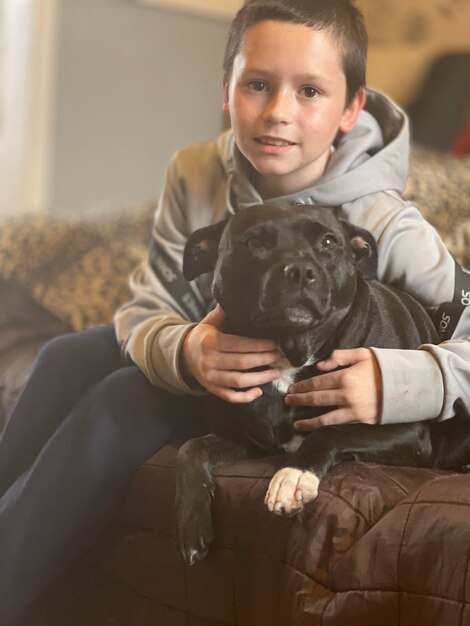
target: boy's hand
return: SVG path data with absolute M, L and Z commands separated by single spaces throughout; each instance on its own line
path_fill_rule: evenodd
M 263 394 L 259 386 L 279 378 L 279 371 L 272 369 L 256 372 L 248 372 L 242 371 L 256 367 L 270 365 L 282 359 L 282 354 L 274 341 L 263 339 L 255 339 L 226 334 L 220 331 L 224 316 L 222 308 L 218 305 L 203 320 L 187 334 L 183 347 L 183 359 L 188 372 L 208 391 L 231 403 L 249 403 Z M 248 390 L 237 391 L 248 387 Z
M 286 404 L 290 406 L 336 407 L 330 411 L 320 416 L 295 422 L 294 426 L 297 431 L 309 431 L 322 426 L 343 424 L 357 422 L 368 424 L 378 424 L 381 409 L 382 387 L 382 381 L 379 367 L 371 350 L 363 348 L 348 350 L 335 350 L 328 359 L 316 364 L 319 369 L 328 373 L 313 377 L 296 383 L 289 388 L 289 392 L 285 399 Z M 346 369 L 336 370 L 339 366 Z

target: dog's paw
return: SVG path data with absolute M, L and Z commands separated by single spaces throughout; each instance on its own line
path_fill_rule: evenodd
M 188 565 L 192 565 L 197 561 L 202 560 L 208 553 L 210 545 L 213 539 L 213 528 L 211 508 L 211 504 L 213 493 L 213 488 L 208 488 L 201 485 L 198 489 L 186 494 L 187 497 L 177 499 L 176 512 L 176 532 L 177 548 L 180 552 Z
M 309 471 L 304 471 L 290 467 L 285 467 L 276 472 L 271 481 L 268 488 L 265 499 L 265 503 L 270 511 L 278 515 L 293 515 L 302 510 L 305 504 L 314 500 L 318 494 L 319 478 L 313 473 Z

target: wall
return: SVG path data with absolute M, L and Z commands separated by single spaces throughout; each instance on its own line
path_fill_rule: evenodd
M 440 55 L 458 51 L 470 51 L 470 0 L 357 0 L 357 4 L 364 14 L 369 34 L 368 84 L 387 93 L 404 106 L 412 102 L 418 93 L 433 61 Z
M 201 15 L 154 8 L 145 8 L 130 0 L 0 0 L 8 10 L 1 16 L 9 34 L 0 77 L 2 84 L 0 152 L 0 215 L 27 209 L 60 211 L 106 205 L 121 206 L 158 196 L 168 160 L 175 150 L 186 144 L 215 137 L 222 128 L 221 97 L 221 63 L 229 22 Z M 412 102 L 433 60 L 440 54 L 454 50 L 470 50 L 470 0 L 357 0 L 365 14 L 371 41 L 368 68 L 368 84 L 388 93 L 404 106 Z
M 79 209 L 94 205 L 123 205 L 157 196 L 161 187 L 168 160 L 175 150 L 189 143 L 214 138 L 222 128 L 222 57 L 229 23 L 195 16 L 139 7 L 123 0 L 61 0 L 59 23 L 58 67 L 50 207 L 54 210 Z

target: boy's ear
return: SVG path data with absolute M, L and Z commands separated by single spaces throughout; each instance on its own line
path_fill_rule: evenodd
M 228 220 L 224 220 L 215 224 L 196 230 L 188 239 L 185 246 L 183 258 L 183 274 L 185 279 L 190 281 L 202 274 L 210 272 L 214 269 L 218 255 L 218 248 L 219 242 Z
M 344 110 L 340 125 L 339 130 L 344 133 L 350 132 L 354 128 L 359 114 L 365 105 L 367 98 L 366 89 L 360 88 L 352 100 Z
M 376 241 L 373 235 L 367 230 L 355 226 L 345 221 L 341 220 L 345 229 L 347 236 L 349 239 L 356 267 L 365 280 L 377 279 L 378 250 Z
M 229 101 L 229 78 L 227 74 L 225 74 L 223 80 L 223 110 L 226 114 L 230 112 Z

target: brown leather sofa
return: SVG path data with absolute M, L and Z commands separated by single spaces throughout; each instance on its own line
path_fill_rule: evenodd
M 322 482 L 318 499 L 296 518 L 282 518 L 271 515 L 262 504 L 267 484 L 280 460 L 278 456 L 239 463 L 216 472 L 215 540 L 208 558 L 189 568 L 176 551 L 174 537 L 174 468 L 175 444 L 158 451 L 135 475 L 112 525 L 79 576 L 64 583 L 30 617 L 33 626 L 220 626 L 224 625 L 251 626 L 445 626 L 470 625 L 470 476 L 424 469 L 400 468 L 349 462 L 338 467 Z M 28 218 L 2 223 L 0 231 L 0 416 L 6 419 L 39 346 L 51 336 L 109 320 L 114 307 L 127 297 L 126 274 L 144 252 L 154 206 L 147 205 L 125 212 L 57 218 Z M 457 161 L 415 150 L 409 192 L 444 235 L 455 255 L 470 268 L 470 199 L 461 189 L 470 190 L 470 160 Z M 112 282 L 102 275 L 112 271 L 116 278 Z

